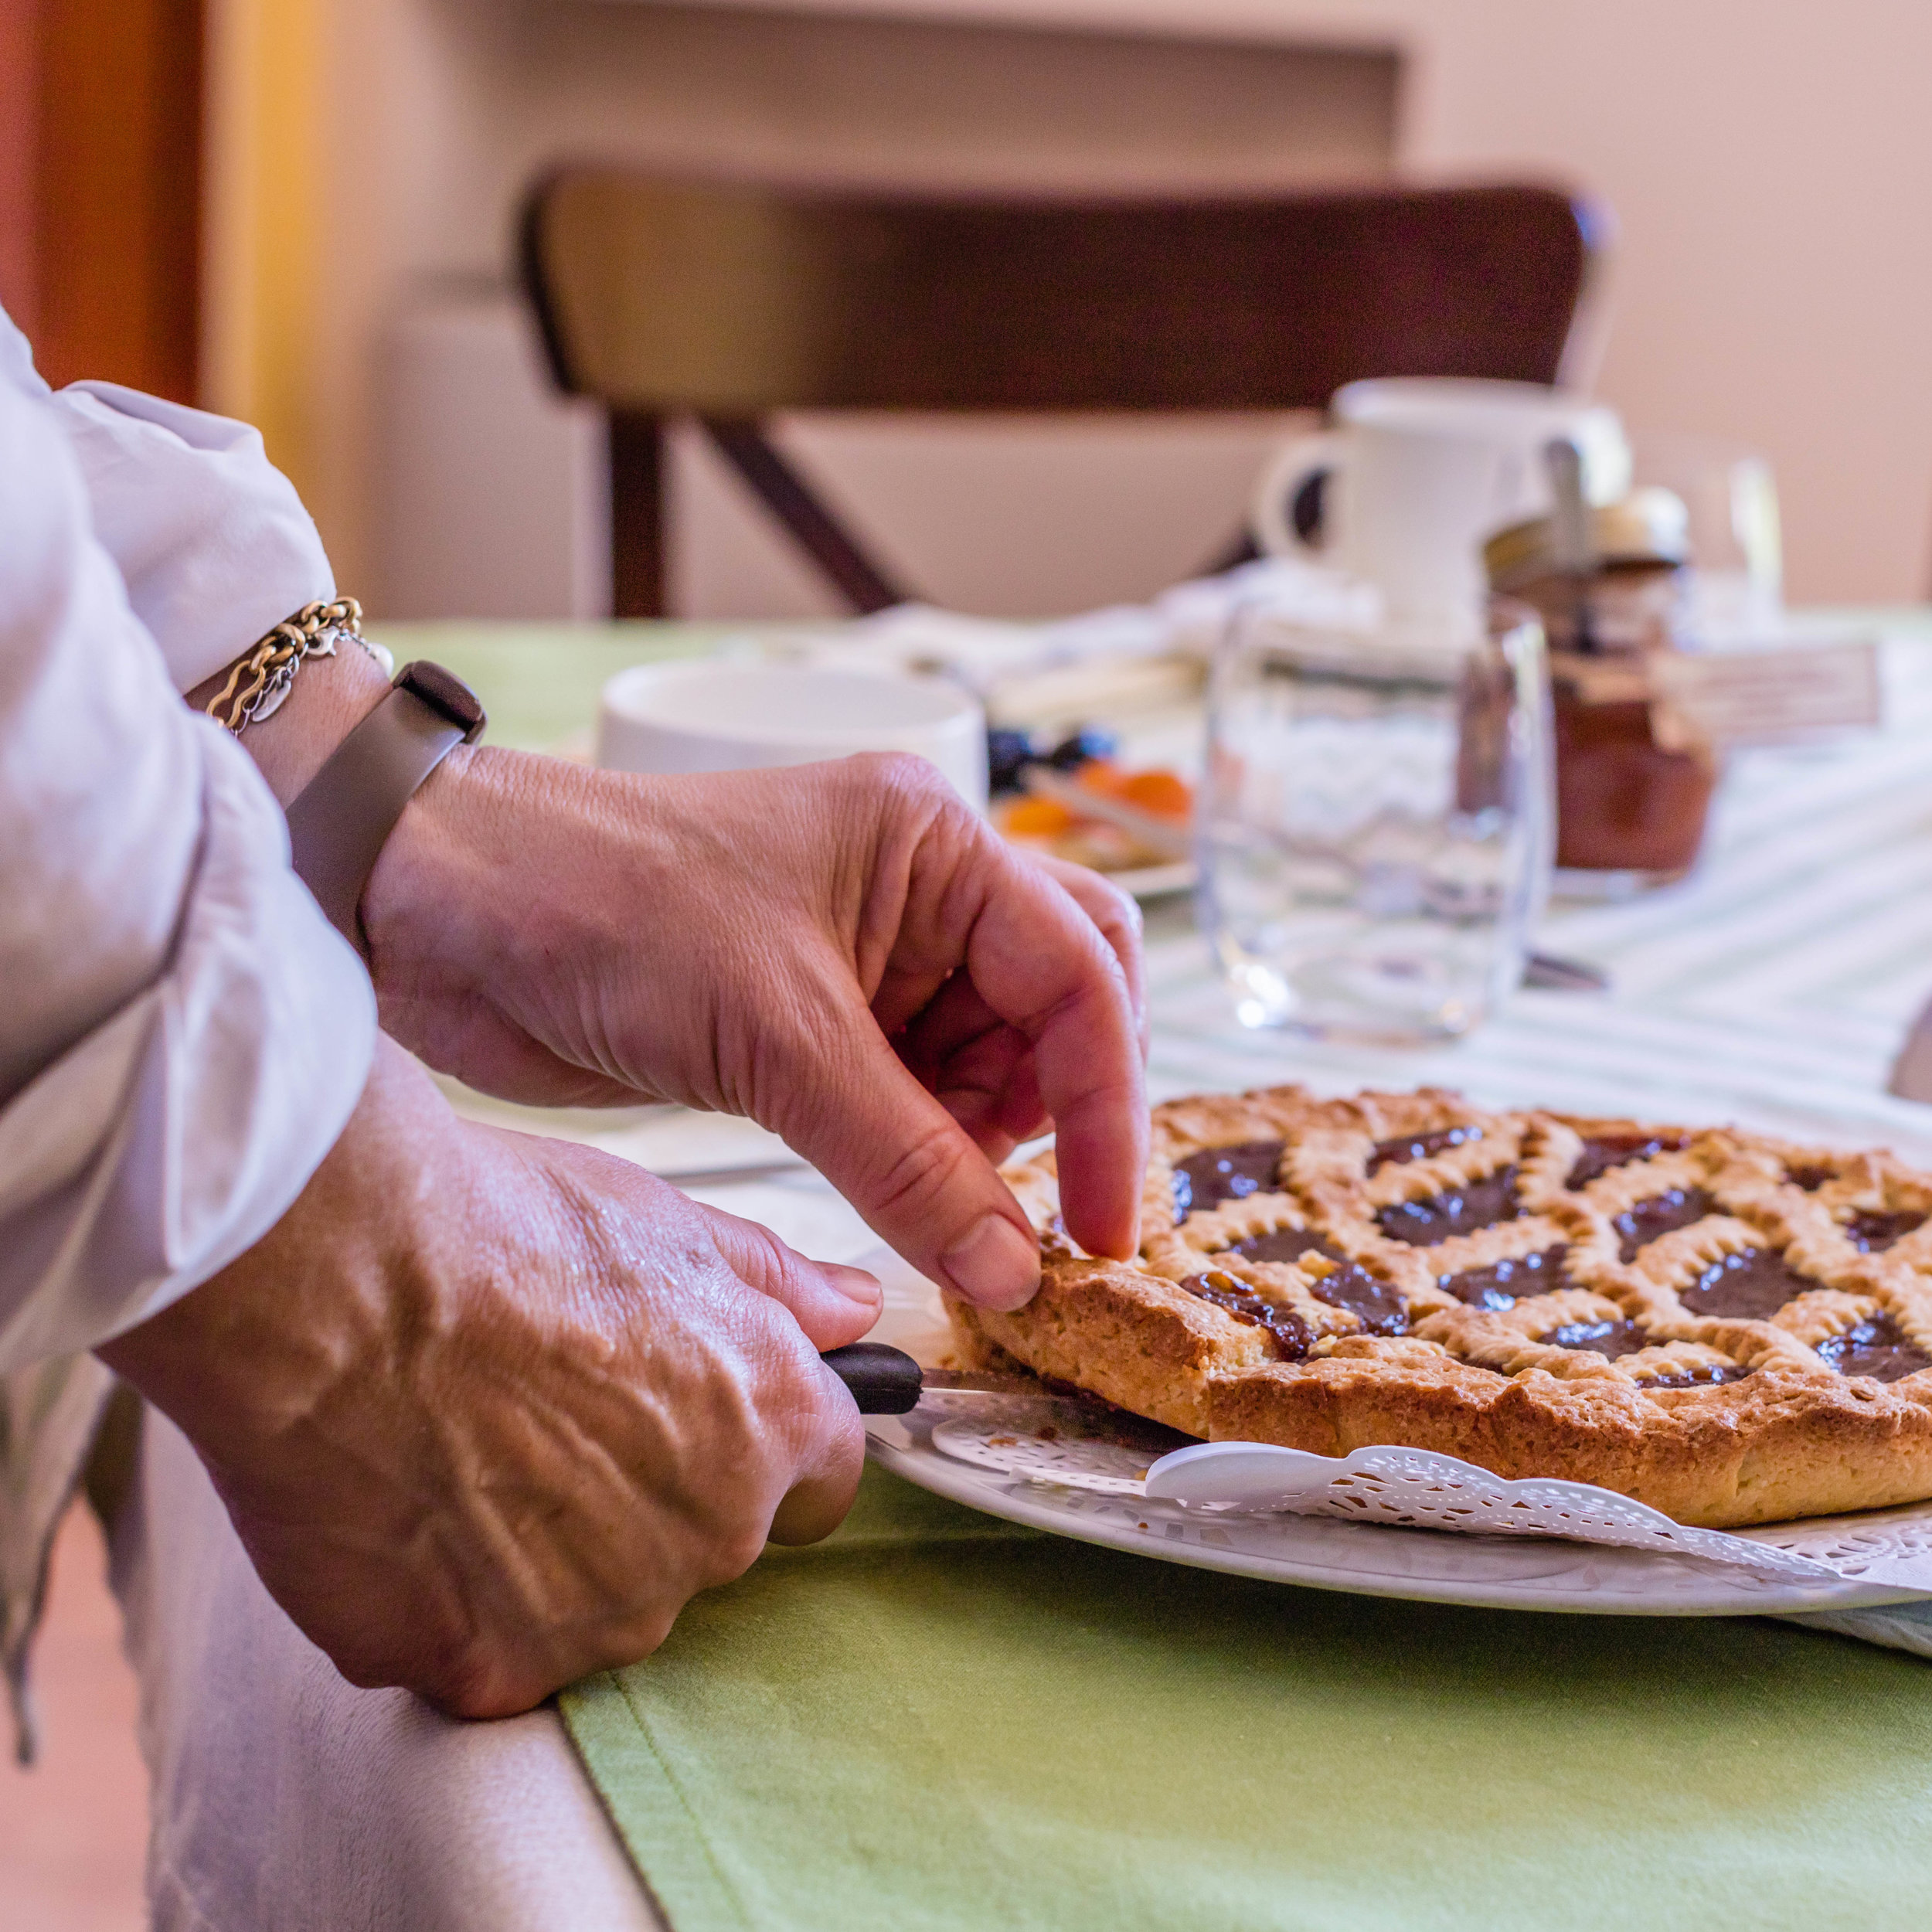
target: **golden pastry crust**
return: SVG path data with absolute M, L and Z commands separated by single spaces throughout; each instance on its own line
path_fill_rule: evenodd
M 1887 1506 L 1932 1497 L 1932 1179 L 1889 1156 L 1799 1148 L 1743 1131 L 1481 1110 L 1440 1090 L 1328 1100 L 1288 1088 L 1176 1100 L 1155 1110 L 1139 1256 L 1130 1264 L 1086 1257 L 1064 1236 L 1051 1151 L 1007 1172 L 1043 1239 L 1043 1284 L 1026 1309 L 996 1315 L 947 1299 L 954 1327 L 968 1360 L 1017 1362 L 1200 1437 L 1273 1442 L 1336 1456 L 1374 1444 L 1444 1451 L 1508 1478 L 1566 1477 L 1631 1495 L 1687 1523 L 1721 1527 Z

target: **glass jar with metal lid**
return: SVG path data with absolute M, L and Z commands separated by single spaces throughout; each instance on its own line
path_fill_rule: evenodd
M 1530 604 L 1541 614 L 1548 639 L 1555 719 L 1559 887 L 1599 894 L 1672 880 L 1689 869 L 1700 848 L 1719 767 L 1714 750 L 1669 703 L 1655 672 L 1661 658 L 1676 649 L 1685 606 L 1683 567 L 1688 559 L 1685 505 L 1668 491 L 1645 489 L 1590 512 L 1581 543 L 1551 517 L 1509 527 L 1489 540 L 1484 554 L 1492 588 Z

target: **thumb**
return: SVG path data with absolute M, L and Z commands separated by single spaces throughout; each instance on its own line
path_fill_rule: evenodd
M 875 1325 L 883 1304 L 883 1289 L 877 1278 L 862 1269 L 815 1260 L 798 1253 L 766 1227 L 728 1213 L 693 1202 L 709 1225 L 713 1243 L 726 1263 L 746 1285 L 786 1307 L 814 1347 L 823 1352 L 859 1339 Z
M 833 1022 L 845 1036 L 835 1046 L 821 1046 L 819 1063 L 777 1087 L 799 1097 L 779 1128 L 787 1143 L 819 1169 L 889 1245 L 924 1274 L 972 1303 L 1000 1311 L 1017 1308 L 1032 1298 L 1041 1278 L 1037 1240 L 1026 1216 L 993 1167 L 945 1107 L 908 1071 L 865 1009 Z M 842 1070 L 835 1083 L 824 1077 L 828 1063 Z

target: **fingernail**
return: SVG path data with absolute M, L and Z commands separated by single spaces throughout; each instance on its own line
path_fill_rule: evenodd
M 819 1267 L 828 1284 L 845 1298 L 867 1309 L 877 1310 L 883 1304 L 883 1287 L 878 1278 L 864 1270 L 842 1264 L 821 1263 Z
M 954 1290 L 969 1301 L 995 1310 L 1009 1310 L 1023 1305 L 1039 1287 L 1040 1267 L 1036 1247 L 1013 1223 L 998 1213 L 988 1213 L 941 1257 L 941 1267 Z

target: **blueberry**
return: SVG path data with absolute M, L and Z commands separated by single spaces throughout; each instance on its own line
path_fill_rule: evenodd
M 1022 769 L 1036 757 L 1029 735 L 1022 731 L 994 728 L 988 732 L 988 747 L 989 789 L 995 794 L 1020 791 Z
M 1054 747 L 1047 756 L 1047 763 L 1062 771 L 1073 770 L 1089 762 L 1113 757 L 1118 748 L 1118 738 L 1113 733 L 1092 726 L 1079 730 Z

